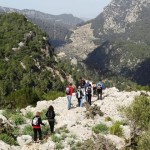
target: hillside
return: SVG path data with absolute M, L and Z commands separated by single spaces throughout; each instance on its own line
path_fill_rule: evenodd
M 70 29 L 74 27 L 78 24 L 82 22 L 83 22 L 83 20 L 79 18 L 75 17 L 71 14 L 69 14 L 53 15 L 49 14 L 34 10 L 27 10 L 29 9 L 20 10 L 12 8 L 1 7 L 0 5 L 0 13 L 6 13 L 17 12 L 17 13 L 25 15 L 30 21 L 36 24 L 44 31 L 49 35 L 50 41 L 54 46 L 58 46 L 65 43 L 65 38 L 67 34 L 68 34 Z
M 0 15 L 0 75 L 0 107 L 20 107 L 25 106 L 29 104 L 36 104 L 34 103 L 43 97 L 41 96 L 53 90 L 58 91 L 64 90 L 64 86 L 66 86 L 66 74 L 64 74 L 60 67 L 56 57 L 54 54 L 54 48 L 50 44 L 47 39 L 48 39 L 46 33 L 42 32 L 37 25 L 32 24 L 31 22 L 27 20 L 25 16 L 12 13 Z
M 141 130 L 142 128 L 139 129 L 139 124 L 143 127 L 149 122 L 145 120 L 149 116 L 148 109 L 146 116 L 145 111 L 150 107 L 149 98 L 145 99 L 142 92 L 138 91 L 126 92 L 125 91 L 121 92 L 114 87 L 112 88 L 108 88 L 103 91 L 103 100 L 97 100 L 95 95 L 92 98 L 92 107 L 88 106 L 88 104 L 84 104 L 84 107 L 77 107 L 77 100 L 74 93 L 72 99 L 72 108 L 69 110 L 67 110 L 67 101 L 66 97 L 60 97 L 52 101 L 39 101 L 35 107 L 30 106 L 23 108 L 18 112 L 13 112 L 13 113 L 6 111 L 0 111 L 0 119 L 2 120 L 2 124 L 0 121 L 2 131 L 6 128 L 7 126 L 8 130 L 5 133 L 5 137 L 3 131 L 1 134 L 0 139 L 3 141 L 0 141 L 0 148 L 3 148 L 5 150 L 9 149 L 14 150 L 32 150 L 30 149 L 39 150 L 49 149 L 53 150 L 55 149 L 72 150 L 72 149 L 79 150 L 84 150 L 88 148 L 88 150 L 100 150 L 121 150 L 125 149 L 129 150 L 134 149 L 132 150 L 138 149 L 149 148 L 150 144 L 149 143 L 145 144 L 146 140 L 149 140 L 149 132 L 138 132 L 141 134 L 138 134 L 139 139 L 134 143 L 133 135 L 135 134 L 132 129 L 133 123 L 137 123 L 138 125 L 134 126 L 135 129 Z M 40 111 L 42 119 L 46 126 L 42 126 L 43 137 L 45 137 L 42 143 L 33 143 L 32 140 L 33 132 L 31 126 L 31 119 L 36 111 Z M 47 108 L 51 105 L 53 105 L 56 113 L 56 117 L 55 132 L 53 135 L 49 134 L 50 131 L 47 119 L 46 119 L 45 115 Z M 130 117 L 127 119 L 125 115 L 120 112 L 119 108 L 133 106 L 133 111 L 131 115 L 136 115 L 132 121 Z M 136 96 L 140 96 L 143 105 L 140 104 L 137 98 L 135 108 L 132 104 Z M 11 133 L 15 134 L 16 140 L 19 146 L 16 145 L 12 135 L 8 137 L 10 130 L 10 126 L 12 123 Z M 131 138 L 132 140 L 131 145 L 127 145 Z M 149 92 L 143 94 L 150 96 Z M 20 117 L 21 117 L 20 121 L 15 120 Z M 146 100 L 148 102 L 145 106 Z M 138 109 L 138 115 L 137 115 L 137 107 Z M 141 123 L 144 122 L 144 125 Z
M 85 65 L 91 69 L 97 70 L 100 74 L 109 75 L 120 75 L 131 79 L 139 84 L 144 85 L 150 85 L 150 81 L 149 77 L 150 73 L 149 71 L 150 61 L 150 44 L 149 39 L 150 33 L 149 24 L 150 8 L 150 4 L 149 0 L 126 0 L 128 1 L 120 0 L 114 0 L 106 7 L 105 7 L 104 11 L 94 19 L 76 28 L 68 38 L 69 43 L 62 47 L 56 50 L 59 52 L 64 52 L 67 56 L 72 57 L 76 57 L 80 61 L 84 62 Z

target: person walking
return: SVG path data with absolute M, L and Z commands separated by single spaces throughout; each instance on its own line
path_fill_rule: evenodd
M 90 83 L 86 90 L 87 97 L 87 101 L 91 106 L 91 102 L 92 92 L 92 88 Z
M 97 98 L 98 96 L 97 100 L 102 100 L 102 86 L 99 82 L 97 85 Z
M 35 144 L 37 141 L 37 132 L 39 135 L 39 141 L 43 140 L 42 139 L 42 133 L 40 125 L 44 125 L 45 126 L 44 122 L 43 124 L 40 116 L 40 112 L 36 112 L 36 115 L 33 117 L 32 122 L 32 126 L 34 134 L 34 138 L 33 136 Z
M 48 120 L 51 132 L 52 135 L 54 132 L 55 116 L 55 114 L 54 107 L 51 105 L 50 105 L 45 115 L 46 115 L 46 116 Z
M 70 110 L 71 106 L 72 92 L 73 94 L 74 89 L 72 85 L 72 83 L 70 83 L 66 88 L 66 93 L 68 101 L 68 110 Z
M 79 85 L 76 93 L 76 97 L 78 100 L 78 107 L 82 107 L 82 99 L 83 93 L 80 86 Z

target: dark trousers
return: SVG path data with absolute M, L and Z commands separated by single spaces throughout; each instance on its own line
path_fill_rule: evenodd
M 78 107 L 82 106 L 81 105 L 81 98 L 78 98 Z
M 54 121 L 48 121 L 50 126 L 51 133 L 55 132 L 54 131 Z
M 37 132 L 39 135 L 39 140 L 42 140 L 42 133 L 41 128 L 33 128 L 34 134 L 34 141 L 37 141 Z
M 91 105 L 91 94 L 87 94 L 87 100 L 90 105 Z
M 98 101 L 99 99 L 102 100 L 102 92 L 97 92 L 98 97 Z

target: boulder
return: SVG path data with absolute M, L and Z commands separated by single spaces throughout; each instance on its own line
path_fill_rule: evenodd
M 30 143 L 31 141 L 32 143 L 32 137 L 29 135 L 24 135 L 17 137 L 17 141 L 20 146 L 22 146 Z

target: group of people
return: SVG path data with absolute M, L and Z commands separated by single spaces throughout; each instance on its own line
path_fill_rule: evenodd
M 100 100 L 102 100 L 102 91 L 104 88 L 104 84 L 100 81 L 95 84 L 92 83 L 87 80 L 85 80 L 81 78 L 78 83 L 77 87 L 78 87 L 76 91 L 75 90 L 75 89 L 72 84 L 71 82 L 66 88 L 66 93 L 68 101 L 68 111 L 71 107 L 71 101 L 73 92 L 77 93 L 76 94 L 76 96 L 78 103 L 78 107 L 82 107 L 84 103 L 84 102 L 88 102 L 91 106 L 91 102 L 92 96 L 97 95 L 97 99 Z
M 33 139 L 36 144 L 38 142 L 37 139 L 37 134 L 39 134 L 39 142 L 42 140 L 42 133 L 40 124 L 41 125 L 45 126 L 45 125 L 42 121 L 41 117 L 40 116 L 40 112 L 36 112 L 36 113 L 32 120 L 32 126 L 34 134 L 34 135 Z M 52 105 L 50 106 L 49 107 L 45 115 L 46 115 L 48 122 L 50 127 L 51 133 L 54 133 L 55 116 L 55 113 L 54 108 Z
M 98 99 L 102 100 L 102 91 L 104 87 L 103 88 L 102 82 L 98 82 L 97 84 L 93 84 L 88 81 L 84 80 L 85 79 L 80 79 L 80 80 L 77 86 L 78 87 L 75 93 L 76 93 L 77 103 L 78 101 L 78 107 L 82 107 L 84 103 L 84 102 L 88 102 L 91 106 L 91 99 L 96 93 L 97 95 L 97 99 L 100 100 Z M 35 143 L 37 143 L 37 134 L 39 134 L 39 141 L 43 140 L 42 139 L 42 136 L 41 125 L 45 126 L 45 125 L 42 121 L 41 117 L 40 116 L 40 112 L 36 112 L 36 113 L 32 120 L 32 126 L 34 134 L 34 136 L 33 138 Z M 55 115 L 54 107 L 51 105 L 50 105 L 45 115 L 46 115 L 50 128 L 51 133 L 54 133 Z M 66 88 L 66 93 L 68 101 L 68 110 L 71 109 L 71 103 L 72 95 L 75 90 L 71 82 Z

